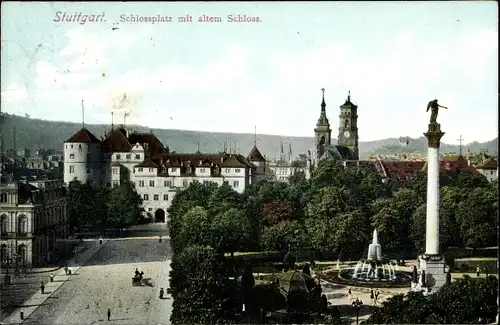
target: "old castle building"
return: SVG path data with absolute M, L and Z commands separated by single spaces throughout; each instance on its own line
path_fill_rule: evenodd
M 138 194 L 142 196 L 144 209 L 157 222 L 166 222 L 166 212 L 178 190 L 186 188 L 193 182 L 208 183 L 213 182 L 219 185 L 227 184 L 241 194 L 248 185 L 266 177 L 267 163 L 255 144 L 247 158 L 238 154 L 225 153 L 207 154 L 199 152 L 187 154 L 170 152 L 169 148 L 164 146 L 153 133 L 136 133 L 122 127 L 112 131 L 100 140 L 85 128 L 81 129 L 64 143 L 64 182 L 68 183 L 75 180 L 114 187 L 125 181 L 130 181 L 134 183 Z
M 322 99 L 320 116 L 317 122 L 314 130 L 315 136 L 315 146 L 314 155 L 312 159 L 316 164 L 320 159 L 331 158 L 342 160 L 359 160 L 359 137 L 357 123 L 358 116 L 357 111 L 358 106 L 351 102 L 350 91 L 344 104 L 340 106 L 338 133 L 338 141 L 337 145 L 332 145 L 332 141 L 331 136 L 332 132 L 329 121 L 326 114 L 326 106 L 324 92 L 322 88 L 323 95 Z

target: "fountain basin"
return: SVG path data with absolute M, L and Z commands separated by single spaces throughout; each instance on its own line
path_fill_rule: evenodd
M 328 281 L 334 283 L 343 285 L 356 287 L 379 288 L 409 288 L 411 283 L 412 277 L 411 272 L 399 271 L 395 271 L 395 277 L 391 279 L 383 280 L 377 280 L 366 278 L 354 278 L 353 275 L 356 268 L 347 268 L 340 271 L 341 272 L 333 271 L 327 272 L 323 274 L 323 278 Z

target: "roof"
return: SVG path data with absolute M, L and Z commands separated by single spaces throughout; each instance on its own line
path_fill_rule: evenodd
M 158 168 L 159 166 L 149 158 L 145 158 L 147 159 L 136 165 L 135 164 L 135 168 Z
M 100 143 L 101 141 L 96 137 L 87 129 L 83 126 L 81 129 L 74 134 L 67 140 L 66 139 L 65 143 Z
M 278 277 L 280 288 L 287 293 L 294 292 L 309 292 L 315 285 L 315 281 L 312 277 L 305 273 L 294 270 L 280 274 Z
M 493 158 L 490 158 L 485 162 L 476 166 L 476 169 L 483 169 L 490 170 L 494 170 L 498 168 L 498 161 Z
M 151 155 L 155 155 L 166 151 L 166 150 L 163 145 L 160 141 L 154 134 L 150 133 L 133 133 L 129 135 L 128 139 L 131 144 L 134 145 L 137 143 L 143 144 L 147 144 L 147 149 L 150 153 Z
M 107 152 L 126 152 L 131 150 L 133 146 L 131 145 L 126 136 L 126 130 L 120 128 L 111 132 L 102 142 L 102 151 Z
M 258 149 L 256 145 L 254 145 L 254 146 L 251 150 L 248 156 L 248 159 L 252 162 L 263 162 L 267 161 L 265 159 Z
M 245 163 L 239 160 L 238 157 L 233 155 L 234 156 L 231 156 L 226 160 L 219 165 L 222 167 L 227 167 L 231 168 L 246 167 Z
M 324 154 L 318 159 L 324 159 L 331 158 L 337 160 L 348 160 L 352 159 L 352 153 L 350 149 L 346 147 L 343 146 L 327 145 Z

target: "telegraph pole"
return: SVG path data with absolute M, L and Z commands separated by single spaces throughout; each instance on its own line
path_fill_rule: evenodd
M 459 141 L 459 155 L 462 156 L 462 147 L 463 139 L 461 134 L 459 138 L 460 139 L 456 139 Z

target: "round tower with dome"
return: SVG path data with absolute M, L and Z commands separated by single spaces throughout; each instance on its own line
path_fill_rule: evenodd
M 64 143 L 64 182 L 67 184 L 74 180 L 77 180 L 83 183 L 92 182 L 100 184 L 101 154 L 101 141 L 88 130 L 84 127 L 83 127 L 67 140 Z

